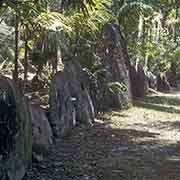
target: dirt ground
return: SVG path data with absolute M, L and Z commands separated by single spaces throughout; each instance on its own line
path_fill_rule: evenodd
M 119 112 L 120 111 L 115 111 L 99 115 L 99 116 L 95 124 L 91 129 L 81 126 L 74 129 L 71 136 L 65 139 L 58 139 L 44 159 L 41 163 L 33 163 L 32 166 L 24 179 L 27 180 L 180 180 L 180 97 L 180 92 L 168 94 L 158 94 L 149 96 L 143 99 L 139 99 L 134 102 L 134 106 L 128 110 Z

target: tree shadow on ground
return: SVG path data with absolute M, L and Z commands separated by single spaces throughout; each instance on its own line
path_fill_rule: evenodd
M 174 107 L 170 106 L 170 107 L 158 104 L 151 103 L 145 102 L 147 101 L 142 101 L 138 100 L 137 102 L 137 100 L 132 103 L 135 105 L 135 106 L 144 108 L 148 109 L 152 109 L 157 111 L 171 113 L 175 113 L 180 114 L 180 110 L 179 110 Z
M 73 131 L 71 136 L 64 139 L 58 139 L 51 149 L 51 151 L 42 164 L 38 164 L 34 163 L 32 171 L 34 175 L 28 179 L 42 179 L 49 180 L 47 179 L 76 180 L 84 180 L 88 179 L 95 180 L 134 180 L 138 179 L 145 180 L 169 180 L 171 176 L 171 171 L 176 172 L 176 179 L 180 179 L 180 174 L 179 167 L 177 173 L 176 171 L 180 161 L 167 167 L 165 173 L 162 166 L 168 162 L 164 161 L 172 156 L 180 156 L 180 147 L 178 150 L 177 145 L 169 145 L 164 142 L 160 142 L 157 137 L 159 134 L 153 132 L 143 131 L 132 129 L 115 129 L 106 124 L 100 123 L 96 123 L 92 128 L 83 127 L 85 126 L 76 127 Z M 161 171 L 166 174 L 166 175 L 161 174 Z
M 144 102 L 156 104 L 172 105 L 173 106 L 180 106 L 180 98 L 177 98 L 175 95 L 174 97 L 170 96 L 166 96 L 160 95 L 162 96 L 156 95 L 152 95 L 154 96 L 146 96 L 143 100 Z
M 129 115 L 125 114 L 120 114 L 120 112 L 113 112 L 112 116 L 113 114 L 113 116 L 124 117 L 129 117 Z
M 155 124 L 159 127 L 162 127 L 170 129 L 175 129 L 180 130 L 180 121 L 165 121 L 161 122 L 163 121 L 159 121 Z

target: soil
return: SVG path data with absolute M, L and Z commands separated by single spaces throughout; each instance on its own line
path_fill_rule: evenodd
M 69 137 L 62 139 L 57 139 L 41 163 L 33 162 L 31 167 L 24 179 L 27 180 L 179 180 L 180 178 L 180 96 L 180 92 L 175 92 L 170 94 L 165 94 L 161 93 L 150 95 L 143 99 L 139 99 L 134 102 L 134 106 L 128 110 L 124 111 L 114 111 L 99 115 L 94 126 L 90 128 L 79 126 L 75 128 Z

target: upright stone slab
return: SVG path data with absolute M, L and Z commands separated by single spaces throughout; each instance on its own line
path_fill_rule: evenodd
M 169 83 L 171 87 L 177 88 L 177 64 L 173 62 L 172 61 L 170 68 L 166 73 L 167 80 Z
M 106 94 L 104 94 L 104 100 L 105 100 L 104 104 L 108 105 L 110 108 L 113 107 L 122 107 L 122 105 L 127 105 L 131 100 L 131 90 L 130 85 L 129 72 L 127 66 L 127 61 L 129 61 L 127 55 L 127 50 L 123 41 L 122 34 L 118 25 L 110 24 L 106 24 L 103 29 L 103 35 L 102 33 L 103 39 L 104 48 L 103 53 L 103 58 L 102 62 L 106 71 L 106 75 L 107 82 L 112 83 L 123 83 L 126 87 L 126 91 L 124 92 L 115 93 L 109 96 Z
M 32 135 L 33 149 L 33 153 L 35 153 L 37 155 L 45 155 L 53 141 L 53 135 L 52 130 L 46 115 L 44 111 L 40 106 L 40 105 L 35 103 L 29 102 L 31 116 L 32 122 Z
M 169 83 L 165 74 L 161 74 L 159 73 L 157 77 L 157 90 L 161 92 L 167 92 L 171 90 L 171 87 Z
M 16 86 L 15 83 L 6 77 L 0 76 L 0 180 L 21 180 L 25 173 L 31 160 L 32 150 L 32 137 L 31 122 L 29 110 L 24 98 Z
M 157 76 L 154 75 L 151 71 L 147 71 L 146 74 L 146 76 L 148 80 L 149 88 L 156 90 L 157 88 Z
M 92 125 L 94 118 L 94 108 L 91 99 L 87 90 L 87 77 L 83 71 L 79 63 L 75 61 L 68 60 L 64 62 L 64 70 L 56 74 L 52 80 L 50 90 L 50 101 L 49 99 L 50 107 L 50 122 L 55 136 L 64 136 L 68 135 L 71 130 L 76 124 L 77 122 Z
M 148 91 L 149 87 L 148 79 L 142 66 L 139 65 L 137 69 L 133 66 L 130 67 L 130 73 L 131 85 L 132 93 L 133 97 L 142 97 L 146 95 Z

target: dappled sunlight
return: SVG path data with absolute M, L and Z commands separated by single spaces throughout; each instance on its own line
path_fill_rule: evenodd
M 180 0 L 160 0 L 156 1 L 138 0 L 7 0 L 0 0 L 0 74 L 3 93 L 0 102 L 0 180 L 180 180 L 180 32 Z
M 180 106 L 180 100 L 179 102 L 180 96 L 180 91 L 173 91 L 175 92 L 167 93 L 163 93 L 159 92 L 155 94 L 151 94 L 145 97 L 143 100 L 144 101 L 148 103 L 158 104 L 172 106 Z
M 58 139 L 45 159 L 41 164 L 33 163 L 32 170 L 34 176 L 38 176 L 45 179 L 53 177 L 57 179 L 75 179 L 78 177 L 83 180 L 87 178 L 94 180 L 153 180 L 176 180 L 180 179 L 180 174 L 179 170 L 180 164 L 180 114 L 177 112 L 166 111 L 166 109 L 161 111 L 148 105 L 145 98 L 142 102 L 148 106 L 136 106 L 124 111 L 114 111 L 99 114 L 92 128 L 81 125 L 76 127 L 73 131 L 71 136 Z M 156 101 L 151 104 L 160 105 Z M 169 104 L 162 105 L 166 108 L 170 105 Z M 176 110 L 180 110 L 180 106 L 176 106 Z
M 176 108 L 172 107 L 171 107 L 167 104 L 162 105 L 158 105 L 155 100 L 155 103 L 146 103 L 146 97 L 144 101 L 138 101 L 134 104 L 138 105 L 136 107 L 132 107 L 130 110 L 122 112 L 115 112 L 112 116 L 111 114 L 112 118 L 111 127 L 118 128 L 116 127 L 123 128 L 133 128 L 138 130 L 142 130 L 154 133 L 156 134 L 156 138 L 162 140 L 167 140 L 166 144 L 167 143 L 175 143 L 179 141 L 180 141 L 180 107 L 176 106 Z M 148 138 L 142 137 L 144 138 L 136 138 L 136 141 L 144 141 L 144 139 L 150 139 Z M 166 95 L 162 93 L 160 93 L 164 95 L 162 96 L 167 96 L 172 99 L 173 99 L 170 95 L 170 94 Z M 176 100 L 177 102 L 177 95 L 173 95 L 176 96 L 175 102 Z M 158 108 L 154 105 L 157 104 Z M 180 97 L 179 95 L 178 93 L 178 97 Z M 153 107 L 155 106 L 156 108 Z
M 179 161 L 180 163 L 180 156 L 172 156 L 166 159 L 169 161 L 171 161 L 175 162 Z
M 106 169 L 112 169 L 112 172 L 116 174 L 130 174 L 130 178 L 131 180 L 134 174 L 141 179 L 143 177 L 148 177 L 152 176 L 153 179 L 159 180 L 160 176 L 168 180 L 172 177 L 177 177 L 177 172 L 180 178 L 177 168 L 179 169 L 177 165 L 180 161 L 180 152 L 179 148 L 180 136 L 180 115 L 179 113 L 180 107 L 176 105 L 175 107 L 176 111 L 170 111 L 166 108 L 169 108 L 169 103 L 165 103 L 159 107 L 165 108 L 163 109 L 153 108 L 147 103 L 146 98 L 140 102 L 145 104 L 141 106 L 138 105 L 126 111 L 119 111 L 121 112 L 114 111 L 110 113 L 104 115 L 104 121 L 110 122 L 106 125 L 107 131 L 112 130 L 111 140 L 114 139 L 116 143 L 114 143 L 112 148 L 108 154 L 108 158 L 104 160 L 99 160 L 99 167 Z M 167 97 L 171 99 L 171 104 L 175 105 L 179 100 L 179 94 L 171 96 L 170 94 L 161 94 L 159 97 L 153 96 L 157 98 L 162 98 Z M 157 103 L 158 100 L 153 99 L 151 104 L 159 106 L 159 103 Z M 103 174 L 110 176 L 111 172 L 107 172 Z M 164 166 L 168 167 L 165 172 L 164 170 Z M 121 135 L 120 139 L 116 138 Z M 126 137 L 128 142 L 125 141 Z M 161 173 L 164 173 L 163 177 Z

